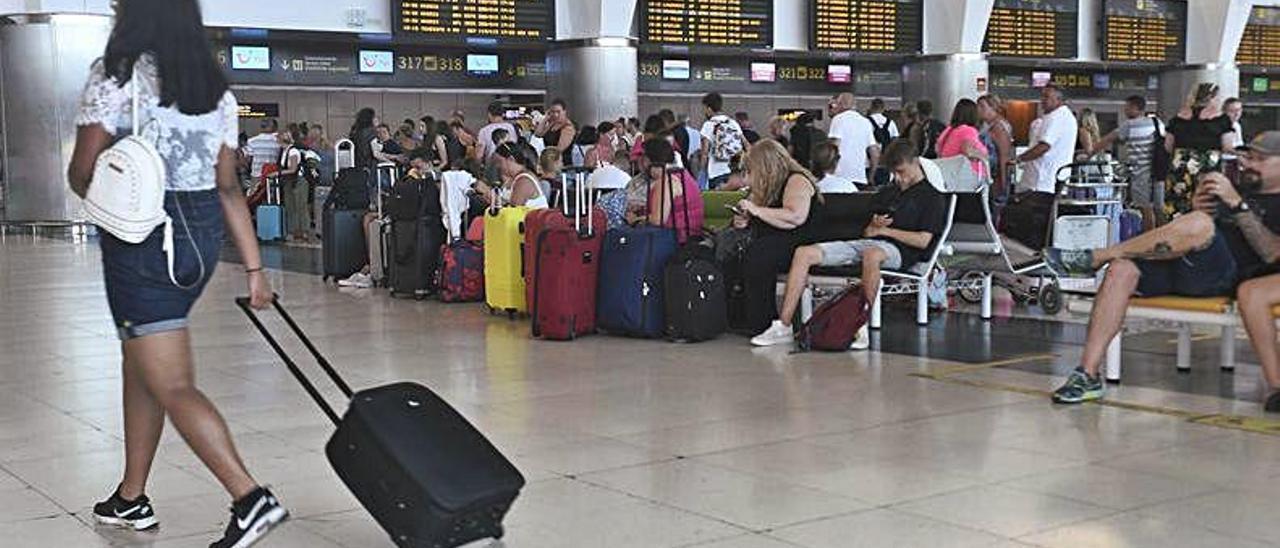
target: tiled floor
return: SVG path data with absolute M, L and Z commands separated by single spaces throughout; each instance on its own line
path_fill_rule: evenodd
M 1280 539 L 1275 494 L 1280 488 L 1280 438 L 1190 423 L 1184 418 L 1108 406 L 1053 407 L 1040 395 L 944 382 L 912 375 L 964 364 L 1047 351 L 1055 356 L 1040 362 L 975 372 L 966 379 L 1049 389 L 1078 352 L 1079 324 L 1008 321 L 985 324 L 956 313 L 921 331 L 908 322 L 892 321 L 876 342 L 893 353 L 792 355 L 783 349 L 753 350 L 735 336 L 692 346 L 591 336 L 570 344 L 532 341 L 525 324 L 486 316 L 478 306 L 394 301 L 371 291 L 339 291 L 307 273 L 272 272 L 283 299 L 320 347 L 357 387 L 408 379 L 428 384 L 452 402 L 513 459 L 531 481 L 507 520 L 506 547 L 733 548 L 935 546 L 992 547 L 1035 546 L 1265 546 Z M 163 524 L 157 533 L 132 533 L 92 527 L 87 506 L 110 490 L 122 469 L 118 350 L 106 309 L 95 246 L 9 234 L 0 247 L 0 547 L 207 546 L 225 520 L 226 496 L 173 432 L 167 432 L 149 490 Z M 226 414 L 242 452 L 259 480 L 272 484 L 296 517 L 263 546 L 318 548 L 391 546 L 384 535 L 333 475 L 320 450 L 331 428 L 230 302 L 244 282 L 225 264 L 192 318 L 201 386 Z M 1210 389 L 1187 389 L 1157 347 L 1127 357 L 1126 373 L 1147 381 L 1117 389 L 1115 396 L 1154 405 L 1259 414 L 1250 396 L 1257 370 L 1245 366 Z

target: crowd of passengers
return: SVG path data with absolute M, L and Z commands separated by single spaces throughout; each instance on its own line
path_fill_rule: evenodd
M 475 212 L 494 205 L 552 207 L 565 170 L 586 170 L 611 227 L 642 222 L 677 228 L 682 240 L 703 235 L 724 249 L 716 251 L 727 271 L 740 275 L 740 303 L 731 306 L 731 323 L 757 346 L 790 345 L 802 292 L 813 266 L 857 269 L 869 301 L 874 300 L 883 269 L 908 269 L 930 256 L 946 223 L 947 203 L 935 158 L 965 157 L 975 174 L 990 183 L 991 212 L 1007 237 L 1042 252 L 1051 269 L 1062 275 L 1091 275 L 1105 267 L 1107 273 L 1095 299 L 1081 363 L 1052 398 L 1063 404 L 1102 398 L 1105 388 L 1098 372 L 1109 341 L 1120 331 L 1129 299 L 1135 296 L 1235 296 L 1269 388 L 1265 410 L 1280 413 L 1280 362 L 1272 310 L 1280 300 L 1280 131 L 1263 131 L 1246 145 L 1240 123 L 1244 105 L 1236 98 L 1223 100 L 1215 83 L 1194 86 L 1179 109 L 1167 117 L 1149 112 L 1144 97 L 1129 97 L 1119 127 L 1102 135 L 1095 112 L 1071 109 L 1062 90 L 1051 84 L 1041 88 L 1039 116 L 1030 124 L 1026 147 L 1018 153 L 1003 99 L 992 94 L 956 102 L 948 124 L 936 119 L 930 101 L 909 102 L 894 116 L 878 97 L 861 113 L 851 92 L 837 95 L 829 101 L 827 130 L 820 130 L 812 113 L 773 117 L 759 133 L 746 113 L 726 114 L 723 97 L 713 92 L 703 97 L 701 118 L 683 117 L 665 109 L 644 119 L 626 118 L 589 125 L 575 123 L 564 100 L 553 100 L 545 112 L 512 111 L 500 103 L 490 104 L 483 126 L 474 130 L 460 111 L 445 119 L 406 120 L 394 131 L 370 109 L 361 109 L 347 137 L 354 142 L 356 166 L 402 165 L 407 177 L 436 181 L 456 179 L 471 185 L 470 208 Z M 1119 158 L 1128 187 L 1127 205 L 1141 212 L 1143 233 L 1116 246 L 1086 251 L 1050 249 L 1044 237 L 1063 167 L 1076 162 Z M 334 152 L 323 127 L 296 123 L 282 131 L 269 119 L 256 137 L 241 137 L 241 174 L 251 182 L 276 169 L 283 175 L 285 208 L 309 212 L 315 185 L 333 181 Z M 703 229 L 704 206 L 701 191 L 742 191 L 728 227 L 714 234 Z M 857 194 L 868 203 L 866 219 L 838 218 L 821 214 L 831 196 Z M 315 224 L 306 216 L 291 216 L 290 239 L 313 239 Z M 857 234 L 832 240 L 820 237 L 831 227 L 817 224 L 858 226 Z M 372 283 L 366 271 L 341 282 L 348 286 L 367 287 Z M 318 182 L 300 175 L 309 161 L 319 166 Z M 852 348 L 868 349 L 870 340 L 864 326 Z M 786 287 L 780 304 L 775 290 L 779 273 L 786 273 Z

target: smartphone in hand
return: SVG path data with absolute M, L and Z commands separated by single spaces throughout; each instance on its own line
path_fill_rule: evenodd
M 738 216 L 747 217 L 746 213 L 735 205 L 729 204 L 725 204 L 724 207 Z

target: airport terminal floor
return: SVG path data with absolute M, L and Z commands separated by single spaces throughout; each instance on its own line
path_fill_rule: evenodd
M 526 323 L 488 315 L 480 305 L 395 300 L 372 290 L 337 289 L 310 272 L 318 251 L 268 247 L 265 252 L 273 284 L 304 330 L 358 389 L 406 379 L 436 390 L 478 426 L 521 470 L 529 482 L 509 514 L 505 539 L 475 546 L 759 548 L 885 546 L 1266 546 L 1280 539 L 1274 496 L 1280 486 L 1280 439 L 1259 408 L 1258 370 L 1240 339 L 1241 365 L 1231 374 L 1207 366 L 1176 373 L 1171 333 L 1136 331 L 1125 339 L 1125 384 L 1112 387 L 1104 403 L 1058 408 L 1046 396 L 1075 363 L 1083 336 L 1081 318 L 1065 313 L 1051 319 L 1001 297 L 990 323 L 963 312 L 934 315 L 930 326 L 917 328 L 908 306 L 890 306 L 870 352 L 793 354 L 778 347 L 754 350 L 738 336 L 692 345 L 595 336 L 564 344 L 531 339 Z M 148 493 L 163 524 L 154 532 L 95 528 L 89 506 L 111 490 L 122 468 L 120 352 L 104 297 L 97 243 L 9 232 L 0 243 L 0 485 L 0 545 L 7 547 L 206 546 L 225 520 L 226 495 L 173 430 L 166 430 Z M 224 412 L 252 474 L 273 488 L 294 517 L 261 546 L 318 548 L 391 546 L 391 542 L 334 475 L 322 450 L 332 428 L 232 302 L 244 289 L 238 266 L 225 261 L 191 317 L 199 385 Z M 1212 363 L 1218 340 L 1197 334 L 1192 363 Z

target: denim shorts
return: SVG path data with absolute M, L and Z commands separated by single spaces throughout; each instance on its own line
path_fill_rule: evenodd
M 170 280 L 166 255 L 163 250 L 164 226 L 156 228 L 145 241 L 139 244 L 128 244 L 103 231 L 100 243 L 106 290 L 109 304 L 120 339 L 124 340 L 187 328 L 188 314 L 212 275 L 218 260 L 224 232 L 221 202 L 217 190 L 187 192 L 166 192 L 165 207 L 173 222 L 174 244 L 174 278 L 189 289 L 178 287 Z M 204 265 L 204 274 L 201 278 L 201 259 Z
M 902 257 L 898 248 L 891 243 L 879 240 L 863 239 L 864 240 L 842 241 L 820 243 L 816 245 L 821 249 L 823 257 L 820 265 L 830 267 L 857 266 L 861 265 L 863 252 L 868 249 L 877 248 L 881 250 L 886 254 L 886 258 L 881 265 L 882 268 L 891 270 L 901 268 Z
M 1141 275 L 1136 293 L 1144 297 L 1175 295 L 1187 297 L 1217 297 L 1233 295 L 1238 281 L 1238 270 L 1236 261 L 1220 231 L 1214 237 L 1210 245 L 1205 249 L 1192 252 L 1181 258 L 1163 261 L 1136 261 Z

